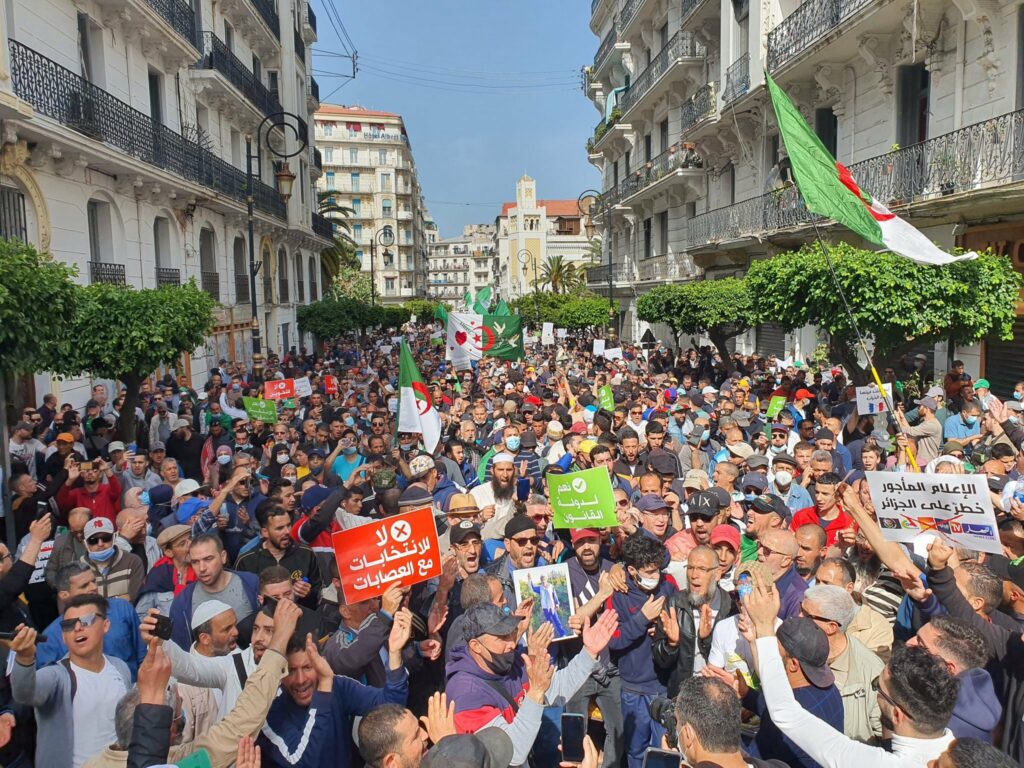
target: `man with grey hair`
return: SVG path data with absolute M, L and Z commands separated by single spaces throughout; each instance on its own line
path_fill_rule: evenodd
M 883 734 L 877 697 L 873 695 L 872 685 L 884 668 L 884 662 L 857 639 L 848 635 L 847 630 L 857 614 L 857 607 L 850 594 L 842 587 L 818 584 L 807 589 L 801 604 L 801 615 L 811 619 L 825 633 L 829 644 L 828 664 L 833 673 L 843 701 L 844 713 L 844 733 L 847 737 L 870 744 Z
M 856 616 L 846 631 L 849 637 L 857 638 L 869 649 L 878 654 L 888 654 L 892 647 L 894 640 L 893 628 L 882 614 L 865 602 L 860 605 Z M 850 560 L 839 558 L 826 558 L 818 567 L 816 574 L 816 583 L 841 587 L 852 596 L 856 579 L 856 570 Z

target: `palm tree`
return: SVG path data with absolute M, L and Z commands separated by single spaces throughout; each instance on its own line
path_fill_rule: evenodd
M 334 231 L 334 244 L 322 252 L 322 257 L 329 274 L 334 275 L 338 274 L 342 267 L 359 267 L 360 263 L 355 254 L 356 246 L 350 235 L 351 227 L 347 219 L 355 213 L 352 208 L 338 204 L 333 190 L 317 191 L 317 212 L 331 221 Z
M 559 294 L 569 292 L 574 284 L 576 269 L 574 264 L 565 260 L 564 256 L 549 257 L 542 266 L 541 275 L 543 282 L 551 288 L 552 292 Z
M 603 245 L 602 239 L 600 236 L 596 236 L 588 242 L 588 255 L 589 259 L 594 265 L 601 264 L 603 257 L 602 249 Z

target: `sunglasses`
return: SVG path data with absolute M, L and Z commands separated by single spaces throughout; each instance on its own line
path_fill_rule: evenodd
M 540 542 L 540 538 L 536 536 L 528 538 L 514 538 L 510 540 L 521 546 L 524 546 L 528 544 L 536 545 Z
M 552 518 L 552 515 L 540 513 L 542 514 L 538 514 L 530 515 L 531 519 L 535 521 L 547 520 Z
M 839 622 L 834 619 L 829 618 L 808 613 L 805 610 L 801 609 L 801 613 L 804 617 L 813 619 L 812 620 L 824 623 L 834 623 L 838 624 Z M 877 683 L 877 678 L 875 682 Z
M 100 543 L 109 543 L 113 541 L 113 536 L 109 534 L 98 534 L 92 536 L 87 539 L 87 544 L 94 545 Z
M 106 618 L 104 614 L 93 612 L 74 619 L 63 619 L 58 623 L 62 632 L 69 632 L 74 631 L 79 624 L 84 628 L 89 628 L 98 620 L 102 620 Z
M 879 678 L 875 678 L 871 684 L 872 691 L 883 698 L 885 700 L 892 706 L 901 709 L 909 720 L 914 720 L 914 718 L 896 701 L 888 694 L 881 689 Z

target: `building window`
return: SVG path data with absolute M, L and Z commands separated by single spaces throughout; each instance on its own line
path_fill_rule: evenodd
M 310 301 L 314 301 L 318 300 L 317 277 L 315 257 L 310 256 L 308 260 L 308 267 L 310 287 Z
M 668 212 L 664 211 L 657 215 L 658 221 L 658 251 L 659 255 L 664 255 L 668 253 L 669 223 Z
M 240 235 L 233 240 L 233 267 L 235 286 L 236 303 L 249 304 L 250 289 L 245 241 Z
M 153 229 L 155 262 L 158 269 L 163 268 L 168 268 L 172 266 L 170 241 L 170 231 L 169 220 L 165 217 L 158 216 L 154 218 Z
M 362 263 L 363 258 L 363 254 L 364 252 L 360 249 L 355 251 L 355 256 L 360 263 Z
M 326 163 L 333 163 L 333 148 L 329 147 L 325 147 L 323 151 L 323 161 Z
M 333 135 L 333 123 L 329 122 L 324 122 L 322 125 L 323 136 L 329 137 Z
M 353 216 L 358 218 L 361 214 L 361 198 L 353 198 L 351 208 L 352 206 Z
M 223 42 L 229 51 L 233 52 L 234 48 L 233 42 L 234 38 L 234 31 L 231 25 L 225 20 L 224 25 L 224 37 Z
M 926 140 L 928 133 L 928 120 L 930 89 L 930 76 L 923 63 L 898 67 L 897 116 L 897 140 L 903 148 Z
M 349 148 L 349 163 L 352 165 L 358 165 L 359 156 L 359 152 L 357 148 Z
M 296 293 L 297 301 L 301 302 L 305 302 L 304 279 L 302 261 L 302 257 L 300 253 L 296 253 L 295 260 L 296 288 Z
M 89 82 L 101 88 L 105 87 L 103 31 L 101 27 L 92 21 L 88 14 L 77 13 L 79 58 L 83 78 Z
M 353 226 L 353 239 L 359 244 L 362 240 L 362 225 L 359 223 L 355 223 Z
M 386 218 L 392 217 L 392 201 L 389 199 L 383 199 L 382 202 L 382 216 Z
M 652 220 L 649 218 L 645 218 L 643 225 L 643 258 L 648 259 L 653 256 L 652 229 Z
M 360 192 L 360 173 L 350 173 L 351 189 L 352 192 Z
M 90 254 L 90 260 L 94 262 L 102 262 L 106 256 L 112 255 L 113 249 L 113 235 L 111 221 L 111 207 L 109 203 L 99 200 L 90 200 L 87 205 L 87 212 Z
M 386 173 L 381 175 L 381 191 L 391 191 L 391 174 Z
M 392 294 L 395 290 L 396 281 L 395 278 L 385 278 L 385 289 L 387 293 Z
M 0 237 L 7 239 L 17 239 L 23 242 L 28 242 L 26 210 L 24 194 L 17 188 L 6 186 L 0 186 Z
M 838 123 L 837 119 L 831 107 L 815 109 L 815 132 L 826 148 L 831 153 L 833 157 L 837 157 L 837 145 Z
M 333 171 L 327 171 L 326 174 L 326 186 L 329 191 L 333 191 L 335 188 L 335 175 Z
M 388 163 L 387 150 L 381 149 L 378 152 L 378 163 L 381 165 L 387 165 Z
M 158 125 L 163 124 L 163 78 L 161 74 L 151 68 L 148 72 L 148 82 L 150 105 L 150 115 L 154 123 Z

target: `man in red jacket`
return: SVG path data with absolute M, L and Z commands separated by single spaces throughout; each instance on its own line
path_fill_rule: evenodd
M 817 478 L 813 491 L 815 506 L 802 509 L 794 514 L 790 527 L 794 532 L 807 523 L 819 525 L 824 529 L 826 536 L 826 546 L 830 547 L 835 545 L 840 532 L 852 527 L 853 521 L 850 515 L 844 511 L 840 505 L 837 490 L 842 480 L 836 474 L 829 472 Z M 849 542 L 843 541 L 841 545 L 846 546 Z
M 121 487 L 109 463 L 101 460 L 89 462 L 68 461 L 68 478 L 57 494 L 57 504 L 64 515 L 76 507 L 85 507 L 91 510 L 93 520 L 99 517 L 105 518 L 115 523 L 120 507 Z M 103 477 L 107 478 L 105 484 L 101 481 Z

